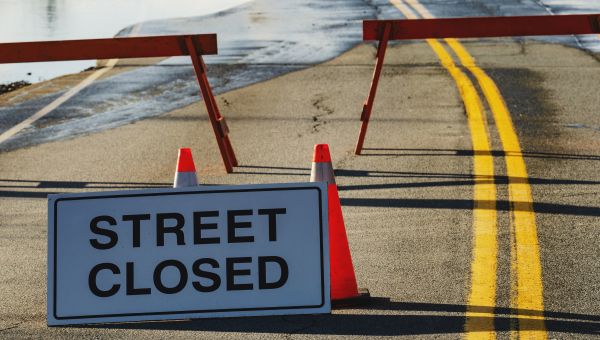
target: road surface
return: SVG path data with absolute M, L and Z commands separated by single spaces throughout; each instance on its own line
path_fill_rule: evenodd
M 463 41 L 447 40 L 394 44 L 388 51 L 363 155 L 355 157 L 353 150 L 359 124 L 359 113 L 370 83 L 375 47 L 364 43 L 330 61 L 218 95 L 217 101 L 230 126 L 232 139 L 240 164 L 232 175 L 225 173 L 201 102 L 113 129 L 0 153 L 0 262 L 1 284 L 0 336 L 7 338 L 240 338 L 275 338 L 411 336 L 417 338 L 592 338 L 600 334 L 600 193 L 600 126 L 598 82 L 600 75 L 599 55 L 573 47 L 537 40 L 492 39 Z M 192 147 L 200 180 L 203 184 L 230 184 L 308 181 L 313 144 L 329 143 L 359 286 L 369 288 L 373 297 L 369 306 L 336 310 L 330 315 L 182 321 L 51 328 L 45 326 L 46 260 L 46 197 L 48 193 L 158 187 L 169 186 L 175 170 L 176 150 L 182 146 Z M 429 2 L 405 1 L 378 4 L 383 17 L 429 17 L 437 14 Z

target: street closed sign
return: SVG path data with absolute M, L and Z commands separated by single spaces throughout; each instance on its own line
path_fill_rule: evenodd
M 284 184 L 225 187 L 196 187 L 188 189 L 161 189 L 137 191 L 50 195 L 49 200 L 48 291 L 48 325 L 235 316 L 316 313 L 330 313 L 327 187 L 321 183 Z

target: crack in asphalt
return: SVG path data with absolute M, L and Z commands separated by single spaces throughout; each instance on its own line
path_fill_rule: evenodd
M 312 127 L 312 133 L 316 133 L 319 132 L 319 127 L 328 123 L 326 120 L 321 120 L 321 118 L 332 114 L 336 111 L 334 109 L 328 106 L 323 103 L 326 99 L 322 94 L 319 94 L 311 103 L 313 107 L 322 112 L 322 114 L 314 115 L 312 117 L 314 123 Z
M 1 329 L 0 328 L 0 332 L 2 332 L 13 329 L 17 328 L 22 324 L 25 322 L 19 322 L 17 323 L 12 325 L 8 327 Z

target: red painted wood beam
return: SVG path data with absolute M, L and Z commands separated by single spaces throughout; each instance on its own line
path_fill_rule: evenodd
M 387 22 L 392 24 L 392 29 L 390 40 L 401 40 L 439 38 L 474 38 L 520 36 L 566 35 L 577 34 L 589 34 L 600 33 L 600 14 L 585 14 L 583 15 L 556 15 L 532 16 L 484 17 L 450 18 L 432 19 L 397 20 L 369 20 L 363 21 L 363 40 L 380 40 Z
M 6 43 L 0 43 L 0 63 L 12 63 L 81 60 L 110 59 L 117 58 L 134 58 L 180 56 L 190 55 L 187 49 L 185 39 L 191 36 L 197 49 L 196 54 L 205 55 L 218 54 L 216 33 L 196 35 L 153 36 L 100 39 L 32 42 Z

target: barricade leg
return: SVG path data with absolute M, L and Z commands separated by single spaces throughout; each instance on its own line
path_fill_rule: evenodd
M 376 58 L 377 58 L 370 89 L 368 96 L 363 106 L 361 117 L 361 121 L 362 121 L 359 135 L 355 149 L 355 154 L 360 155 L 362 150 L 367 129 L 372 110 L 373 105 L 381 72 L 383 65 L 386 51 L 392 27 L 391 23 L 386 23 L 383 33 L 379 42 Z
M 221 126 L 221 131 L 223 131 L 223 141 L 227 152 L 227 156 L 232 166 L 238 166 L 238 162 L 233 149 L 229 136 L 229 129 L 224 118 L 221 114 L 217 104 L 214 96 L 210 87 L 208 87 L 208 91 L 210 94 L 211 99 L 214 110 L 215 110 L 217 119 Z M 205 70 L 206 67 L 203 61 L 204 60 L 200 60 L 202 66 Z
M 228 152 L 228 155 L 230 159 L 230 163 L 234 166 L 238 166 L 238 162 L 233 149 L 230 139 L 228 135 L 226 135 L 224 139 L 226 148 Z
M 233 172 L 233 166 L 237 165 L 237 161 L 230 141 L 228 137 L 228 129 L 224 119 L 221 115 L 219 111 L 206 74 L 206 66 L 203 61 L 202 56 L 198 53 L 192 37 L 186 37 L 186 46 L 190 55 L 201 91 L 207 110 L 210 121 L 214 131 L 217 142 L 223 161 L 226 171 L 229 173 Z

